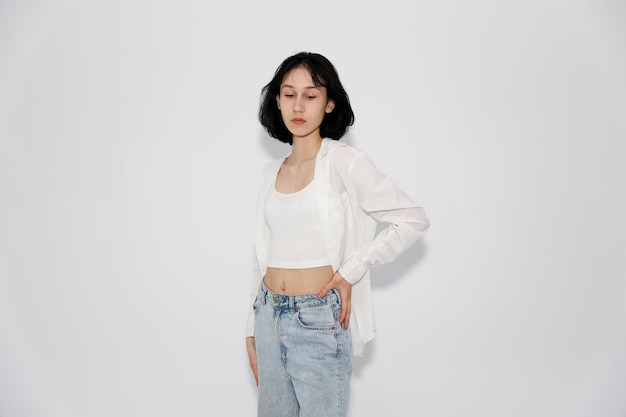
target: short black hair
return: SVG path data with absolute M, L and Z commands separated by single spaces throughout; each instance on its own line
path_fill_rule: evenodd
M 292 135 L 282 120 L 281 114 L 276 102 L 276 98 L 279 94 L 281 84 L 284 78 L 292 69 L 302 67 L 309 71 L 315 86 L 326 88 L 328 98 L 334 101 L 335 105 L 332 112 L 326 113 L 320 127 L 320 136 L 338 140 L 345 134 L 349 126 L 354 124 L 354 114 L 350 104 L 349 98 L 340 80 L 334 65 L 325 57 L 318 53 L 306 52 L 300 52 L 285 59 L 276 70 L 274 76 L 270 82 L 262 88 L 259 115 L 259 120 L 270 136 L 286 143 L 292 144 Z

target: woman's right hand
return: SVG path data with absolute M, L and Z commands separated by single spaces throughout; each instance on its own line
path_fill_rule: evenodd
M 257 361 L 256 352 L 255 337 L 246 337 L 246 347 L 248 355 L 250 366 L 254 375 L 255 381 L 258 388 L 258 374 Z

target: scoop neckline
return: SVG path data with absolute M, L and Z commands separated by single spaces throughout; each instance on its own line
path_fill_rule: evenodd
M 287 157 L 284 158 L 274 176 L 272 187 L 273 191 L 278 195 L 283 196 L 287 196 L 294 195 L 300 193 L 304 191 L 311 186 L 311 185 L 315 180 L 317 176 L 317 155 L 314 163 L 313 178 L 305 186 L 298 190 L 294 192 L 289 193 L 285 193 L 281 192 L 276 189 L 276 180 L 279 173 Z M 319 156 L 319 151 L 318 154 Z

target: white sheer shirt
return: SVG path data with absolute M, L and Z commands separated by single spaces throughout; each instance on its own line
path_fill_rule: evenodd
M 369 270 L 372 266 L 384 264 L 394 260 L 420 238 L 430 226 L 424 210 L 396 186 L 391 177 L 379 171 L 365 152 L 341 142 L 324 138 L 316 159 L 315 178 L 314 182 L 323 234 L 326 247 L 334 271 L 338 271 L 352 286 L 352 306 L 349 327 L 351 334 L 353 356 L 362 356 L 365 345 L 375 337 L 375 324 Z M 254 236 L 255 255 L 246 332 L 246 336 L 254 336 L 254 313 L 253 306 L 262 278 L 266 272 L 270 234 L 263 215 L 264 200 L 284 159 L 284 158 L 265 165 L 262 171 L 258 197 L 256 226 Z M 386 223 L 387 227 L 375 234 L 379 222 Z

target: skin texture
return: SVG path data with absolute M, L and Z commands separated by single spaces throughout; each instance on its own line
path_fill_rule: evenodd
M 301 66 L 290 71 L 283 80 L 279 94 L 276 98 L 277 105 L 281 112 L 283 121 L 293 136 L 292 152 L 284 161 L 276 179 L 276 188 L 279 192 L 292 193 L 300 190 L 313 180 L 315 160 L 323 139 L 320 133 L 320 126 L 326 113 L 333 112 L 335 103 L 328 99 L 325 87 L 315 86 L 309 71 Z M 352 285 L 337 272 L 333 274 L 329 265 L 328 270 L 320 269 L 320 275 L 312 281 L 319 283 L 318 297 L 322 297 L 333 289 L 339 290 L 342 307 L 339 322 L 347 330 L 350 317 Z M 297 284 L 302 282 L 298 274 L 298 270 L 272 270 L 268 268 L 266 284 L 280 281 L 287 284 L 285 288 L 295 288 L 294 294 L 300 293 Z M 258 376 L 255 341 L 254 337 L 246 337 L 246 347 L 251 367 L 258 387 Z M 272 290 L 277 286 L 267 285 Z

